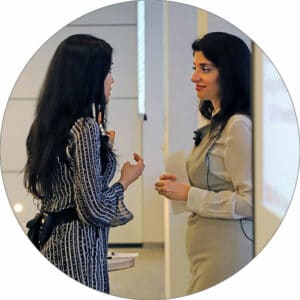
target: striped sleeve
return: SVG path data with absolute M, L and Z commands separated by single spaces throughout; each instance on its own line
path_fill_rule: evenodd
M 75 149 L 74 158 L 74 172 L 75 200 L 78 214 L 82 221 L 99 226 L 110 226 L 113 220 L 120 219 L 120 209 L 122 210 L 123 216 L 121 223 L 125 224 L 132 218 L 132 214 L 126 209 L 126 211 L 122 208 L 126 206 L 123 204 L 124 192 L 123 186 L 118 182 L 109 187 L 106 179 L 101 173 L 100 150 L 101 152 L 100 133 L 98 125 L 93 119 L 87 118 L 76 122 L 71 131 L 73 136 Z

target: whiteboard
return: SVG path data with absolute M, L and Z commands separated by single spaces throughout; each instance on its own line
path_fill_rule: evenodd
M 255 194 L 255 239 L 256 243 L 255 248 L 256 253 L 260 252 L 265 245 L 275 232 L 283 218 L 287 210 L 292 199 L 298 174 L 299 160 L 299 138 L 297 121 L 295 111 L 287 89 L 280 75 L 271 61 L 258 47 L 254 46 L 253 59 L 254 57 L 254 128 L 254 172 Z

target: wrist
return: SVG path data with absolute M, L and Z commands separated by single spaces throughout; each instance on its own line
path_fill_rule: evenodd
M 118 183 L 122 185 L 125 192 L 126 188 L 127 190 L 128 185 L 126 181 L 122 179 L 119 179 Z

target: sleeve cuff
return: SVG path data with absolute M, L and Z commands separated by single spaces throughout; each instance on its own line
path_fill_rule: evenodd
M 186 205 L 187 210 L 194 212 L 199 212 L 204 211 L 204 203 L 203 199 L 205 199 L 205 194 L 206 196 L 207 191 L 199 188 L 193 187 L 192 186 L 189 190 L 188 197 Z
M 124 188 L 122 184 L 118 182 L 113 185 L 116 194 L 118 198 L 117 202 L 117 206 L 116 213 L 111 222 L 110 226 L 113 227 L 124 225 L 133 219 L 133 214 L 127 208 L 124 202 Z
M 124 193 L 124 188 L 122 184 L 118 182 L 116 183 L 114 183 L 112 187 L 113 187 L 118 198 L 121 199 L 119 198 L 123 199 Z

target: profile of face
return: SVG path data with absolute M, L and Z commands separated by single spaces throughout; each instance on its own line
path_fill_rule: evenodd
M 109 103 L 111 92 L 113 82 L 114 84 L 114 79 L 112 75 L 111 70 L 106 76 L 104 82 L 104 91 L 106 102 L 107 103 Z
M 202 51 L 195 51 L 193 61 L 193 65 L 194 72 L 192 73 L 191 80 L 195 85 L 195 89 L 197 93 L 198 98 L 202 100 L 211 100 L 215 110 L 220 107 L 220 91 L 219 76 L 219 72 L 216 66 L 209 60 L 205 56 Z

